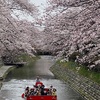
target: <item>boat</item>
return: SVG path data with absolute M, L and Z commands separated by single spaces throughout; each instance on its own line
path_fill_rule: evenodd
M 28 93 L 28 95 L 25 95 L 25 93 L 22 94 L 22 98 L 25 100 L 57 100 L 56 89 L 51 87 L 53 87 L 54 86 L 49 86 L 52 88 L 52 91 L 55 90 L 54 92 L 50 93 L 50 88 L 45 88 L 43 83 L 41 82 L 36 82 L 36 85 L 35 83 L 34 88 L 31 88 L 29 89 L 34 91 L 36 88 L 44 86 L 42 87 L 44 87 L 43 92 L 44 90 L 44 95 L 43 93 L 39 94 L 34 94 Z M 29 88 L 28 86 L 27 88 Z M 42 90 L 41 89 L 41 91 L 42 91 Z

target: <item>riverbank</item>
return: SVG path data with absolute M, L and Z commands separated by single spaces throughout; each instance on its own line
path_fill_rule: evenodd
M 100 94 L 99 96 L 100 92 L 100 85 L 97 83 L 93 81 L 88 78 L 85 77 L 70 69 L 66 67 L 61 63 L 57 63 L 59 62 L 55 63 L 55 65 L 50 68 L 50 69 L 54 74 L 56 78 L 60 79 L 65 82 L 69 84 L 71 88 L 72 88 L 81 95 L 84 99 L 89 100 L 100 100 Z
M 13 66 L 13 65 L 10 66 L 10 65 L 8 65 L 6 66 L 6 65 L 2 65 L 0 66 L 0 89 L 1 89 L 3 82 L 9 72 L 15 69 L 16 70 L 17 67 L 20 67 L 19 65 L 16 64 L 16 65 Z M 22 55 L 18 56 L 18 58 L 17 58 L 18 60 L 17 60 L 18 62 L 25 62 L 25 64 L 23 65 L 24 68 L 26 66 L 26 67 L 29 67 L 32 66 L 35 63 L 36 60 L 40 58 L 39 56 L 32 57 L 33 56 L 27 55 L 27 54 L 22 54 Z M 25 72 L 25 69 L 24 72 Z M 22 67 L 22 66 L 21 67 Z
M 3 80 L 4 80 L 6 76 L 11 70 L 15 68 L 14 66 L 1 66 L 0 69 L 0 88 L 1 88 Z

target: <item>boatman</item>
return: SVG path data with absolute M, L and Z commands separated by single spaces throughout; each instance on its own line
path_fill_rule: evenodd
M 40 77 L 38 76 L 37 75 L 36 82 L 40 82 Z
M 36 84 L 34 85 L 38 86 L 38 85 L 42 86 L 44 84 L 40 81 L 40 77 L 38 75 L 36 79 Z

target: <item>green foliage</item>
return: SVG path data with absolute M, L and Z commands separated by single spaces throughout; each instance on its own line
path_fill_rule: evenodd
M 98 72 L 92 71 L 94 70 L 89 70 L 86 66 L 80 65 L 76 63 L 71 61 L 67 62 L 63 62 L 57 61 L 58 64 L 60 64 L 65 67 L 71 70 L 72 70 L 77 73 L 92 80 L 95 82 L 99 83 L 100 85 L 100 73 Z
M 35 60 L 39 58 L 39 56 L 33 57 L 27 54 L 23 53 L 23 54 L 17 56 L 16 58 L 16 62 L 29 62 Z
M 73 52 L 69 57 L 70 62 L 71 61 L 75 61 L 76 60 L 76 56 L 80 56 L 81 57 L 83 55 L 78 52 Z

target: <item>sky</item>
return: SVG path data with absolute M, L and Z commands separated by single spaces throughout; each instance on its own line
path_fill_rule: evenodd
M 30 0 L 30 3 L 32 3 L 36 5 L 38 7 L 41 14 L 41 16 L 42 16 L 45 8 L 47 4 L 46 5 L 46 0 Z M 19 13 L 17 14 L 21 16 L 21 19 L 26 19 L 30 21 L 34 20 L 33 19 L 32 17 L 28 15 L 29 16 L 25 15 L 27 16 L 24 16 L 20 13 L 17 11 L 16 14 Z M 13 14 L 11 15 L 15 18 L 17 17 Z
M 47 4 L 46 1 L 47 0 L 30 0 L 30 2 L 31 2 L 37 6 L 38 6 L 38 7 L 40 11 L 41 15 L 43 14 L 44 10 L 45 9 Z
M 43 9 L 43 5 L 45 8 L 46 4 L 46 0 L 31 0 L 29 1 L 33 3 L 37 6 L 42 6 L 39 8 Z
M 46 0 L 30 0 L 30 2 L 31 2 L 37 6 L 38 6 L 39 10 L 41 14 L 42 17 L 44 10 L 45 9 L 47 5 Z M 31 20 L 30 16 L 29 19 L 30 20 Z M 41 28 L 42 28 L 42 27 L 41 26 Z

